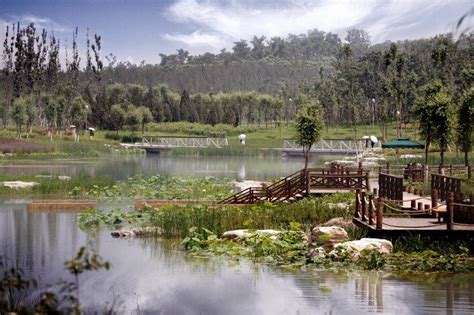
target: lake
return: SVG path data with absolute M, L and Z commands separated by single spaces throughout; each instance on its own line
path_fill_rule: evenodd
M 115 310 L 122 313 L 205 314 L 344 314 L 381 312 L 391 314 L 474 314 L 474 274 L 425 276 L 414 279 L 402 279 L 384 272 L 366 272 L 345 270 L 293 271 L 254 265 L 247 262 L 231 262 L 221 258 L 192 258 L 180 249 L 179 241 L 157 239 L 114 239 L 106 232 L 96 236 L 88 235 L 77 228 L 76 215 L 51 213 L 31 214 L 25 211 L 27 200 L 1 200 L 0 205 L 0 255 L 9 262 L 17 262 L 27 275 L 38 278 L 41 284 L 55 283 L 61 278 L 71 280 L 64 268 L 63 261 L 72 258 L 79 248 L 89 242 L 103 258 L 111 262 L 112 268 L 108 271 L 90 272 L 81 278 L 81 301 L 90 311 L 101 309 L 106 301 L 116 301 Z M 27 172 L 31 173 L 48 172 L 55 174 L 68 175 L 84 173 L 92 175 L 111 175 L 117 178 L 123 178 L 137 174 L 157 174 L 204 176 L 208 175 L 238 179 L 269 179 L 286 175 L 301 168 L 302 160 L 246 158 L 167 158 L 139 156 L 120 159 L 61 161 L 48 166 L 46 162 L 22 162 L 14 165 L 2 166 L 2 171 L 15 173 Z

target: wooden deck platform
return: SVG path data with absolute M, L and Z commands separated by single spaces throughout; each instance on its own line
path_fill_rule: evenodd
M 458 224 L 454 223 L 453 230 L 447 230 L 447 224 L 443 222 L 439 223 L 437 218 L 408 218 L 388 217 L 384 217 L 382 228 L 381 230 L 377 230 L 375 225 L 369 225 L 367 221 L 363 221 L 359 218 L 353 218 L 353 223 L 357 226 L 366 229 L 370 236 L 378 237 L 385 236 L 398 236 L 413 235 L 436 236 L 456 236 L 460 238 L 465 237 L 474 236 L 474 225 L 470 224 Z
M 36 200 L 27 204 L 26 208 L 28 212 L 33 213 L 49 212 L 62 213 L 76 213 L 81 212 L 88 208 L 97 208 L 97 201 L 93 200 Z

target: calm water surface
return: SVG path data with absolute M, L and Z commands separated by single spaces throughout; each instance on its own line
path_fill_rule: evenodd
M 43 285 L 56 282 L 60 278 L 69 279 L 62 262 L 72 257 L 81 246 L 91 242 L 101 256 L 113 264 L 109 271 L 92 272 L 81 277 L 81 300 L 91 311 L 99 309 L 108 301 L 117 300 L 116 310 L 125 313 L 202 314 L 361 314 L 379 312 L 390 314 L 474 314 L 474 275 L 439 276 L 406 280 L 397 278 L 385 273 L 340 271 L 307 271 L 291 272 L 273 268 L 259 267 L 243 262 L 235 263 L 220 259 L 191 258 L 179 249 L 179 243 L 173 241 L 138 239 L 112 239 L 107 232 L 94 237 L 81 232 L 77 227 L 75 214 L 31 214 L 26 211 L 26 200 L 1 200 L 0 205 L 0 255 L 12 262 L 17 262 L 26 273 L 39 279 Z M 62 162 L 51 166 L 35 163 L 22 167 L 14 166 L 4 167 L 0 171 L 37 173 L 39 169 L 58 174 L 107 174 L 122 178 L 136 174 L 209 175 L 234 178 L 263 179 L 279 177 L 301 168 L 301 160 L 216 158 L 208 159 L 173 158 L 165 160 L 157 158 L 136 157 L 121 160 Z M 242 177 L 242 166 L 246 172 Z
M 83 174 L 95 176 L 100 175 L 108 175 L 120 179 L 126 178 L 137 174 L 150 175 L 162 174 L 167 175 L 208 176 L 225 177 L 235 179 L 252 179 L 261 180 L 272 179 L 288 175 L 304 167 L 304 160 L 300 158 L 264 157 L 174 157 L 151 154 L 146 155 L 123 157 L 112 156 L 100 159 L 76 160 L 69 159 L 50 161 L 18 161 L 0 164 L 0 172 L 12 174 L 35 174 L 40 173 L 60 175 L 76 175 Z M 326 156 L 313 159 L 315 163 L 324 161 L 330 158 Z

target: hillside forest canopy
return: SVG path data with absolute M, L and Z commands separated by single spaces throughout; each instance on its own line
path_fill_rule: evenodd
M 176 54 L 161 54 L 161 64 L 118 62 L 114 54 L 103 54 L 101 36 L 85 30 L 85 47 L 79 47 L 79 29 L 73 31 L 69 49 L 55 35 L 36 28 L 34 24 L 23 26 L 18 23 L 6 27 L 3 45 L 0 99 L 0 114 L 3 125 L 15 125 L 20 135 L 23 127 L 27 132 L 34 126 L 51 126 L 60 131 L 73 124 L 82 130 L 88 126 L 110 130 L 119 130 L 127 126 L 133 130 L 144 127 L 147 123 L 187 121 L 214 125 L 222 123 L 237 126 L 244 124 L 264 127 L 291 123 L 304 105 L 304 99 L 318 100 L 322 107 L 324 123 L 329 126 L 337 125 L 380 124 L 382 128 L 392 121 L 409 122 L 423 114 L 421 107 L 431 97 L 425 93 L 429 86 L 437 87 L 454 118 L 473 83 L 473 33 L 466 33 L 455 40 L 451 34 L 441 34 L 432 38 L 371 44 L 369 33 L 360 29 L 350 29 L 342 40 L 337 34 L 314 30 L 298 35 L 289 34 L 286 38 L 255 36 L 250 41 L 242 40 L 235 42 L 231 52 L 223 48 L 219 54 L 192 55 L 180 48 Z M 62 49 L 67 57 L 64 63 L 60 58 Z M 436 138 L 428 129 L 427 140 Z M 86 51 L 82 59 L 79 51 Z

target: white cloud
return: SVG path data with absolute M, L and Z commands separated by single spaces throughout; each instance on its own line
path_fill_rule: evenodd
M 19 16 L 13 16 L 8 18 L 0 19 L 0 25 L 10 25 L 14 23 L 20 22 L 21 26 L 25 26 L 33 22 L 37 29 L 44 29 L 49 32 L 62 33 L 72 32 L 72 29 L 53 20 L 49 18 L 45 17 L 41 17 L 30 14 L 26 14 Z
M 183 43 L 189 46 L 196 47 L 215 49 L 220 49 L 226 45 L 226 41 L 222 37 L 226 35 L 219 34 L 215 34 L 205 33 L 200 30 L 195 31 L 189 34 L 174 34 L 176 35 L 169 34 L 165 34 L 163 37 L 168 40 L 179 42 Z
M 203 45 L 208 40 L 208 46 L 218 48 L 225 47 L 230 48 L 233 42 L 242 39 L 249 39 L 254 35 L 264 35 L 268 38 L 275 36 L 283 37 L 290 33 L 297 34 L 305 33 L 309 30 L 316 28 L 323 31 L 339 33 L 343 38 L 347 28 L 358 27 L 368 30 L 374 42 L 378 42 L 393 38 L 394 33 L 401 32 L 407 33 L 406 37 L 434 35 L 434 32 L 447 32 L 452 30 L 447 21 L 429 21 L 430 13 L 441 10 L 450 3 L 445 0 L 372 0 L 363 1 L 349 0 L 334 1 L 330 0 L 278 0 L 273 2 L 244 0 L 245 1 L 199 0 L 178 0 L 168 8 L 167 15 L 176 23 L 185 25 L 195 29 L 188 33 L 181 33 L 172 35 L 166 34 L 165 39 L 181 42 L 191 47 Z M 427 21 L 436 25 L 434 28 L 426 25 Z M 417 29 L 417 33 L 413 35 L 412 29 Z M 423 23 L 424 28 L 420 28 L 418 24 Z M 467 8 L 470 2 L 466 2 Z

